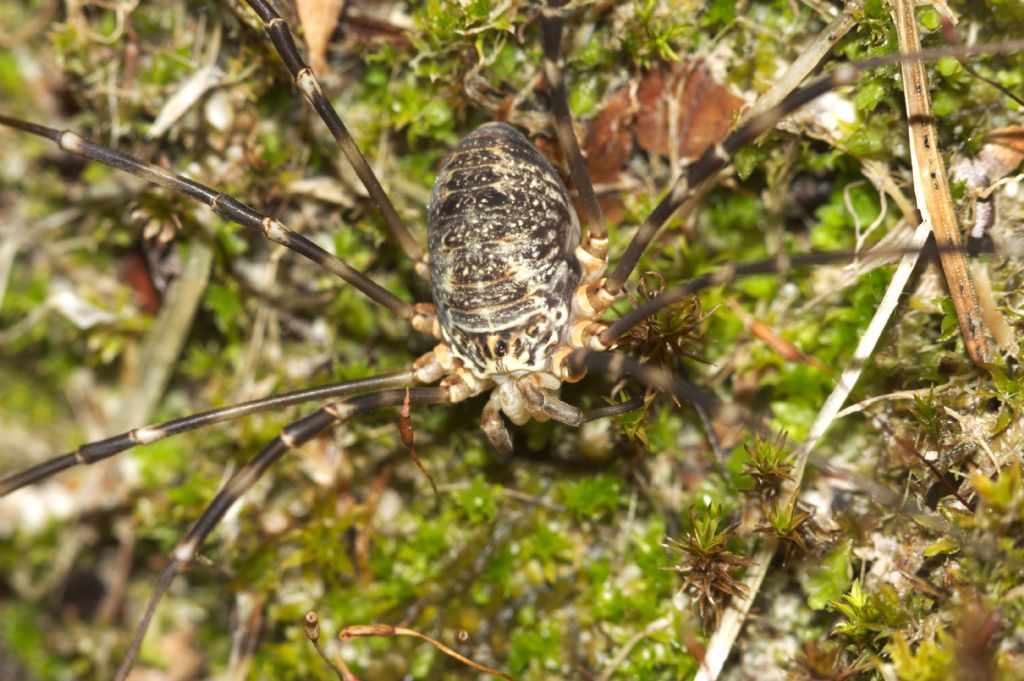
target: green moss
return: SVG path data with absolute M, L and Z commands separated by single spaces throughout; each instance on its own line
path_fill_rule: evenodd
M 617 476 L 605 474 L 598 476 L 585 478 L 575 483 L 562 483 L 562 498 L 567 508 L 577 516 L 584 519 L 596 519 L 615 510 L 618 504 L 620 496 L 620 483 Z
M 924 681 L 937 681 L 950 678 L 950 675 L 955 674 L 955 651 L 954 642 L 948 632 L 940 630 L 933 639 L 923 641 L 914 650 L 903 636 L 896 639 L 892 648 L 892 656 L 895 668 L 901 678 L 912 678 Z
M 808 606 L 816 611 L 824 608 L 831 602 L 838 601 L 850 587 L 851 549 L 851 542 L 847 541 L 841 544 L 824 558 L 816 568 L 812 570 L 804 586 L 804 590 L 808 598 Z
M 468 489 L 457 491 L 454 495 L 454 500 L 468 521 L 474 524 L 494 520 L 497 513 L 500 490 L 486 484 L 483 477 L 477 476 Z

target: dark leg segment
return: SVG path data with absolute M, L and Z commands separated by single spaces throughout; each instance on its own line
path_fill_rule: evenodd
M 140 445 L 147 444 L 188 431 L 262 412 L 270 411 L 305 402 L 320 401 L 368 391 L 400 387 L 414 382 L 414 370 L 404 370 L 399 372 L 296 391 L 178 418 L 161 424 L 151 425 L 80 446 L 77 450 L 54 458 L 0 480 L 0 497 L 80 464 L 92 464 Z
M 579 349 L 572 352 L 566 360 L 574 371 L 591 370 L 617 378 L 627 374 L 648 387 L 663 390 L 678 400 L 688 403 L 695 409 L 703 425 L 706 436 L 719 462 L 725 462 L 728 453 L 724 449 L 715 431 L 714 424 L 714 415 L 721 413 L 723 403 L 713 395 L 701 391 L 662 368 L 641 363 L 627 354 L 619 352 L 596 352 L 584 349 Z M 642 398 L 635 398 L 620 405 L 612 405 L 605 410 L 617 410 L 606 415 L 614 415 L 642 406 Z
M 620 293 L 643 253 L 659 229 L 692 194 L 693 190 L 728 164 L 735 153 L 775 126 L 779 120 L 830 90 L 854 83 L 861 73 L 881 66 L 919 59 L 933 59 L 941 57 L 1020 49 L 1024 41 L 1009 41 L 998 44 L 973 46 L 960 52 L 948 49 L 925 50 L 916 54 L 890 55 L 838 66 L 832 73 L 818 78 L 806 86 L 793 91 L 777 105 L 753 117 L 718 144 L 711 147 L 676 180 L 671 189 L 642 224 L 615 269 L 604 284 L 605 303 L 594 294 L 591 302 L 605 309 L 613 298 Z
M 62 131 L 23 121 L 0 114 L 0 125 L 22 130 L 50 140 L 66 151 L 77 154 L 131 174 L 207 205 L 221 217 L 258 232 L 270 240 L 285 246 L 340 277 L 372 300 L 391 310 L 404 319 L 412 320 L 415 315 L 414 308 L 371 280 L 361 272 L 349 266 L 305 237 L 292 231 L 279 221 L 261 213 L 232 197 L 185 177 L 90 141 L 71 131 Z
M 590 178 L 573 129 L 572 113 L 569 109 L 563 75 L 564 71 L 564 62 L 561 57 L 562 22 L 562 10 L 563 0 L 550 0 L 541 11 L 544 56 L 543 65 L 545 76 L 549 84 L 551 104 L 554 114 L 555 130 L 560 148 L 568 163 L 572 177 L 583 206 L 586 232 L 582 246 L 595 258 L 605 259 L 607 254 L 607 234 L 604 217 Z
M 398 214 L 383 188 L 337 113 L 324 94 L 311 68 L 300 55 L 291 32 L 286 23 L 267 0 L 245 0 L 251 9 L 256 13 L 264 24 L 264 28 L 290 74 L 299 88 L 331 132 L 341 150 L 351 165 L 384 218 L 403 251 L 414 261 L 419 261 L 424 253 Z
M 847 65 L 801 89 L 796 90 L 786 97 L 776 106 L 754 117 L 720 143 L 708 148 L 676 181 L 669 192 L 659 203 L 640 227 L 615 269 L 608 278 L 604 288 L 611 294 L 619 294 L 650 242 L 661 227 L 691 195 L 693 189 L 722 169 L 729 163 L 735 153 L 772 128 L 781 118 L 836 87 L 852 82 L 860 69 Z
M 119 681 L 126 679 L 137 658 L 141 644 L 157 607 L 177 573 L 186 569 L 197 554 L 208 536 L 231 507 L 274 463 L 290 450 L 300 447 L 329 426 L 380 408 L 402 405 L 408 393 L 409 404 L 428 405 L 449 402 L 449 391 L 443 388 L 417 388 L 410 390 L 393 390 L 368 394 L 332 403 L 312 414 L 290 424 L 269 444 L 244 466 L 237 471 L 214 498 L 192 528 L 180 541 L 172 553 L 158 581 L 128 650 L 115 678 Z
M 838 252 L 823 251 L 797 255 L 783 255 L 744 265 L 728 266 L 694 278 L 685 283 L 668 289 L 659 295 L 636 307 L 612 323 L 599 334 L 599 341 L 607 347 L 611 347 L 632 327 L 666 307 L 688 296 L 710 287 L 728 284 L 744 277 L 763 274 L 783 274 L 793 268 L 848 262 L 858 257 L 868 259 L 870 254 L 846 251 Z M 915 252 L 916 249 L 891 249 L 879 257 Z
M 707 413 L 713 414 L 722 403 L 712 395 L 698 390 L 660 367 L 640 363 L 629 355 L 619 352 L 596 352 L 584 349 L 577 349 L 568 356 L 569 365 L 575 372 L 594 371 L 616 378 L 629 375 L 648 387 L 664 390 L 681 401 L 686 402 Z
M 597 408 L 584 412 L 583 419 L 584 423 L 605 418 L 609 418 L 621 415 L 641 408 L 644 403 L 644 399 L 638 396 L 621 403 Z

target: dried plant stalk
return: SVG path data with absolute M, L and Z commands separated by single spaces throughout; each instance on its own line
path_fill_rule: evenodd
M 989 350 L 976 292 L 963 251 L 959 250 L 960 236 L 947 179 L 946 170 L 938 146 L 938 135 L 930 98 L 924 62 L 919 59 L 901 61 L 910 138 L 910 146 L 915 192 L 923 220 L 929 224 L 936 241 L 941 247 L 940 258 L 967 352 L 975 365 L 988 362 Z M 901 52 L 907 54 L 921 52 L 913 1 L 896 0 L 893 11 Z

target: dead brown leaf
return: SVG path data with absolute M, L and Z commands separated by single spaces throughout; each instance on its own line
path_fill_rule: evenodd
M 637 95 L 639 107 L 635 129 L 638 144 L 646 151 L 668 157 L 672 148 L 672 138 L 675 137 L 676 152 L 681 159 L 694 159 L 711 145 L 721 140 L 733 125 L 735 111 L 746 104 L 745 100 L 733 94 L 725 87 L 714 81 L 708 68 L 703 62 L 681 62 L 672 65 L 660 64 L 646 73 L 640 83 Z
M 326 57 L 330 39 L 338 23 L 347 0 L 296 0 L 296 8 L 303 29 L 311 66 L 316 76 L 321 76 L 326 68 Z
M 998 180 L 1017 169 L 1024 160 L 1024 126 L 1009 126 L 991 132 L 986 138 L 986 142 L 979 155 L 980 159 L 984 162 L 988 177 L 992 180 Z
M 597 116 L 589 122 L 583 148 L 587 163 L 587 168 L 594 184 L 611 184 L 618 181 L 632 148 L 630 128 L 636 111 L 628 88 L 623 88 L 611 96 L 605 106 Z

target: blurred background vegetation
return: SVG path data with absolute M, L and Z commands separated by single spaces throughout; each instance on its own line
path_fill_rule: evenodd
M 891 265 L 845 281 L 839 267 L 750 279 L 671 309 L 629 347 L 735 405 L 738 416 L 712 424 L 730 455 L 718 466 L 694 412 L 656 394 L 640 412 L 573 431 L 557 424 L 531 424 L 517 432 L 517 454 L 507 461 L 491 455 L 477 426 L 483 401 L 413 411 L 418 453 L 441 487 L 439 504 L 400 444 L 395 410 L 365 416 L 289 455 L 232 511 L 162 603 L 143 649 L 138 678 L 334 678 L 303 635 L 301 616 L 315 608 L 326 640 L 351 623 L 403 623 L 521 679 L 660 679 L 692 676 L 718 610 L 763 535 L 784 540 L 730 664 L 731 678 L 1019 678 L 1024 672 L 1020 452 L 1022 396 L 1015 341 L 987 371 L 969 365 L 935 266 L 923 267 L 854 397 L 886 397 L 835 423 L 818 452 L 946 518 L 950 532 L 923 529 L 855 483 L 810 474 L 797 507 L 770 496 L 787 474 L 787 453 L 803 436 L 850 355 L 888 282 Z M 0 129 L 0 471 L 5 473 L 134 426 L 278 392 L 400 368 L 430 349 L 432 343 L 327 274 L 182 199 L 25 135 Z M 430 299 L 315 115 L 297 93 L 251 11 L 236 1 L 68 2 L 17 0 L 0 5 L 0 109 L 7 114 L 74 131 L 220 188 L 283 220 L 409 301 Z M 229 474 L 309 407 L 258 416 L 169 439 L 0 500 L 0 677 L 14 679 L 110 678 L 167 554 Z M 692 120 L 733 123 L 732 98 L 754 101 L 831 21 L 837 2 L 640 0 L 584 3 L 569 16 L 565 40 L 571 105 L 584 135 L 613 140 L 595 171 L 612 221 L 613 261 L 688 155 L 669 143 L 636 144 L 614 126 L 650 133 L 669 119 L 672 142 Z M 497 117 L 510 120 L 551 151 L 536 5 L 512 0 L 350 1 L 325 47 L 322 83 L 402 213 L 425 244 L 425 205 L 443 155 L 474 126 Z M 874 162 L 912 199 L 899 70 L 884 67 L 745 150 L 694 214 L 674 219 L 642 261 L 644 295 L 720 265 L 813 248 L 844 249 L 874 243 L 902 225 L 901 215 L 865 178 L 864 163 Z M 1020 108 L 950 58 L 928 67 L 946 162 L 980 152 L 988 132 L 1020 121 Z M 337 646 L 360 680 L 480 676 L 417 639 L 372 639 Z M 961 37 L 983 43 L 1023 32 L 1019 2 L 951 2 Z M 856 24 L 831 53 L 854 60 L 897 50 L 886 6 L 873 0 L 851 8 Z M 591 408 L 642 390 L 593 376 L 563 392 L 568 400 Z M 1020 319 L 1017 263 L 992 258 L 993 287 L 1011 326 Z M 1022 55 L 969 57 L 973 67 L 1018 93 L 1024 90 Z M 1020 232 L 1020 184 L 994 193 L 1003 238 Z M 615 108 L 642 88 L 672 116 L 645 122 Z M 751 331 L 750 314 L 804 354 L 784 357 Z M 710 75 L 704 96 L 670 84 L 700 63 Z M 924 43 L 942 45 L 937 11 L 919 11 Z M 763 417 L 788 438 L 755 439 L 751 427 Z M 975 204 L 960 181 L 953 195 L 967 218 Z M 304 34 L 291 2 L 277 5 L 301 38 Z

